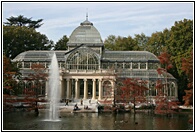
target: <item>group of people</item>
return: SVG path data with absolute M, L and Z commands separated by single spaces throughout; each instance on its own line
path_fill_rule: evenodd
M 80 110 L 77 104 L 77 102 L 74 106 L 74 110 L 73 108 L 74 111 L 79 110 Z M 84 109 L 88 110 L 89 109 L 90 109 L 86 104 L 84 107 Z M 83 99 L 81 99 L 81 102 L 80 100 L 81 103 L 81 107 L 83 104 Z M 91 104 L 91 100 L 89 100 L 89 104 Z

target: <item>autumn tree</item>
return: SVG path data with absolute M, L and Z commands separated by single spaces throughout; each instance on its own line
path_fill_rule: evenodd
M 157 80 L 156 86 L 157 92 L 157 96 L 155 98 L 156 102 L 156 106 L 155 111 L 157 113 L 164 113 L 168 114 L 173 112 L 172 108 L 175 107 L 175 108 L 177 107 L 177 103 L 174 101 L 169 101 L 168 96 L 168 70 L 172 68 L 173 66 L 171 60 L 170 61 L 171 55 L 166 51 L 165 51 L 161 53 L 158 57 L 162 66 L 162 68 L 158 68 L 157 71 L 159 75 L 163 75 L 164 76 L 164 80 Z
M 134 105 L 134 115 L 135 113 L 135 108 L 136 102 L 141 102 L 141 103 L 145 102 L 146 98 L 145 97 L 145 91 L 149 90 L 148 89 L 146 86 L 147 82 L 144 80 L 129 78 L 125 78 L 127 79 L 123 80 L 123 86 L 121 87 L 122 93 L 121 98 L 127 103 L 131 101 Z
M 17 88 L 17 84 L 16 79 L 19 78 L 20 74 L 18 68 L 17 69 L 16 64 L 11 62 L 9 58 L 7 58 L 4 54 L 3 56 L 3 94 L 9 94 L 9 95 L 13 94 L 11 95 L 15 94 L 15 89 Z
M 14 107 L 12 107 L 12 103 L 14 103 L 15 101 L 14 99 L 17 94 L 17 81 L 16 81 L 20 76 L 20 74 L 18 68 L 17 69 L 16 64 L 11 62 L 9 58 L 7 58 L 4 54 L 3 56 L 3 73 L 2 71 L 3 79 L 3 110 L 8 110 L 8 111 L 12 109 Z M 11 104 L 9 104 L 7 103 L 11 103 Z
M 42 64 L 32 64 L 31 67 L 32 73 L 28 75 L 28 77 L 24 78 L 28 81 L 34 82 L 33 83 L 29 88 L 25 88 L 24 93 L 26 95 L 25 97 L 26 101 L 32 103 L 30 104 L 35 105 L 35 111 L 38 111 L 38 102 L 40 97 L 43 97 L 43 93 L 41 96 L 40 93 L 43 90 L 41 89 L 45 89 L 44 87 L 46 79 L 47 79 L 48 75 L 46 71 L 45 65 L 44 67 Z
M 187 84 L 188 89 L 185 90 L 186 95 L 184 97 L 183 95 L 183 100 L 185 103 L 183 104 L 187 106 L 189 105 L 193 105 L 193 51 L 191 51 L 189 56 L 185 58 L 182 58 L 182 71 L 184 71 L 188 78 L 188 86 Z
M 155 87 L 157 91 L 157 96 L 156 94 L 155 101 L 156 105 L 155 110 L 154 110 L 156 114 L 165 114 L 169 116 L 171 113 L 175 113 L 176 112 L 175 109 L 178 109 L 178 102 L 174 101 L 170 101 L 168 100 L 168 96 L 165 92 L 164 94 L 164 89 L 166 85 L 162 80 L 157 80 L 156 83 L 156 87 Z

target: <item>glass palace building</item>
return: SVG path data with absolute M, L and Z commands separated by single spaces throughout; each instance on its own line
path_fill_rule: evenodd
M 72 33 L 67 44 L 69 50 L 51 51 L 26 51 L 20 54 L 13 59 L 13 62 L 17 62 L 17 65 L 20 69 L 20 71 L 24 80 L 18 81 L 18 85 L 21 90 L 21 94 L 23 91 L 22 90 L 34 84 L 34 81 L 26 81 L 25 78 L 27 76 L 32 72 L 31 67 L 33 63 L 43 64 L 48 71 L 49 67 L 53 53 L 55 52 L 57 57 L 59 67 L 60 79 L 59 83 L 59 87 L 61 91 L 61 99 L 81 99 L 104 100 L 106 97 L 111 100 L 114 98 L 114 92 L 116 88 L 116 78 L 135 78 L 144 80 L 148 81 L 146 86 L 150 89 L 146 91 L 146 97 L 152 99 L 157 95 L 157 91 L 155 88 L 157 80 L 162 80 L 164 83 L 167 76 L 168 88 L 167 94 L 170 99 L 177 99 L 178 93 L 177 81 L 171 74 L 167 73 L 159 75 L 157 72 L 157 68 L 161 66 L 158 58 L 153 54 L 147 51 L 109 51 L 105 49 L 102 39 L 99 32 L 86 17 L 86 20 L 79 25 Z M 43 83 L 40 87 L 40 95 L 47 96 L 48 87 L 48 81 L 39 81 Z M 107 84 L 106 83 L 110 85 L 110 89 L 103 84 Z

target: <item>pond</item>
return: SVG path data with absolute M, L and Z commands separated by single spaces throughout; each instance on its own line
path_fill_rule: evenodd
M 193 115 L 189 113 L 180 114 L 176 114 L 169 117 L 144 113 L 136 113 L 134 118 L 134 114 L 130 113 L 119 113 L 115 114 L 111 113 L 61 113 L 60 116 L 59 121 L 45 121 L 45 114 L 44 112 L 40 112 L 38 116 L 36 116 L 32 113 L 24 112 L 4 112 L 3 115 L 3 130 L 13 130 L 11 131 L 18 130 L 53 130 L 57 130 L 61 131 L 66 130 L 122 130 L 171 130 L 176 130 L 174 131 L 181 130 L 179 131 L 186 130 L 193 130 L 193 125 L 188 123 L 189 118 Z

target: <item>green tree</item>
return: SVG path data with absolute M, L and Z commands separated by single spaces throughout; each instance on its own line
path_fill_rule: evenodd
M 143 33 L 139 34 L 135 34 L 134 40 L 135 40 L 140 48 L 140 50 L 142 50 L 146 51 L 147 49 L 147 43 L 150 37 L 147 36 Z
M 178 74 L 181 75 L 182 73 L 182 67 L 181 60 L 183 57 L 187 57 L 192 50 L 193 48 L 193 22 L 194 21 L 185 19 L 182 21 L 176 21 L 174 25 L 174 26 L 171 27 L 170 33 L 170 37 L 167 41 L 167 48 L 171 54 L 171 60 L 175 63 Z
M 171 27 L 170 32 L 169 38 L 166 42 L 166 46 L 168 51 L 171 55 L 171 60 L 174 67 L 169 71 L 177 80 L 178 78 L 179 93 L 178 91 L 179 99 L 182 103 L 182 99 L 185 94 L 186 93 L 183 91 L 188 89 L 187 84 L 189 83 L 187 75 L 183 73 L 182 66 L 182 58 L 187 58 L 189 57 L 191 52 L 193 49 L 193 22 L 192 20 L 184 19 L 185 20 L 177 21 L 175 22 L 174 26 Z
M 116 39 L 116 36 L 114 35 L 110 35 L 106 38 L 108 39 L 105 39 L 104 44 L 105 48 L 109 50 L 113 50 L 113 46 L 114 48 L 116 41 L 115 43 Z
M 11 59 L 15 58 L 19 53 L 30 50 L 50 50 L 52 47 L 52 42 L 48 40 L 48 39 L 45 35 L 38 32 L 33 28 L 29 28 L 24 26 L 23 27 L 15 26 L 3 26 L 3 51 L 5 55 Z
M 156 33 L 152 33 L 151 37 L 149 38 L 147 44 L 147 48 L 146 50 L 150 52 L 151 52 L 157 56 L 161 54 L 159 53 L 164 50 L 162 49 L 165 47 L 165 43 L 164 36 L 162 32 L 154 32 Z
M 54 47 L 54 50 L 67 50 L 67 43 L 69 40 L 65 34 L 59 41 L 58 39 L 58 41 Z
M 113 35 L 110 35 L 104 42 L 105 48 L 109 50 L 120 51 L 128 51 L 135 50 L 139 50 L 139 46 L 138 46 L 136 41 L 130 36 L 126 37 L 117 36 L 119 37 L 117 37 Z
M 43 20 L 43 19 L 34 20 L 30 20 L 33 18 L 29 18 L 22 16 L 24 15 L 20 15 L 16 17 L 14 17 L 12 16 L 8 18 L 7 19 L 8 22 L 5 22 L 4 25 L 9 26 L 20 26 L 20 27 L 24 26 L 30 28 L 38 28 L 42 25 L 44 24 L 40 22 L 44 21 Z

